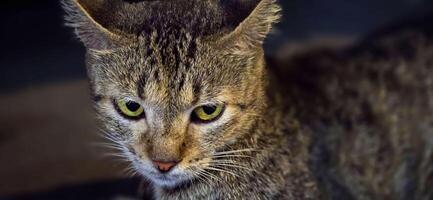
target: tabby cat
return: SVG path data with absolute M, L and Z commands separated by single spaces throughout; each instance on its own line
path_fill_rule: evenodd
M 433 176 L 433 43 L 423 33 L 409 32 L 396 39 L 380 39 L 371 43 L 377 46 L 328 53 L 323 51 L 313 55 L 295 57 L 285 63 L 284 67 L 266 66 L 262 44 L 272 27 L 280 18 L 280 9 L 275 0 L 153 0 L 128 2 L 120 0 L 63 0 L 63 6 L 67 12 L 67 25 L 74 28 L 75 32 L 87 48 L 86 61 L 97 113 L 106 136 L 131 164 L 134 170 L 151 182 L 155 199 L 432 199 Z

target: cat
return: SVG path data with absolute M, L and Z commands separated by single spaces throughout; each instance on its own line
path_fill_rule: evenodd
M 106 136 L 131 164 L 134 170 L 150 182 L 155 199 L 430 199 L 433 195 L 431 190 L 433 169 L 432 96 L 432 46 L 423 35 L 403 35 L 416 41 L 403 43 L 403 38 L 380 39 L 372 42 L 373 47 L 356 47 L 348 50 L 296 56 L 284 63 L 276 63 L 274 67 L 266 64 L 262 43 L 280 18 L 280 7 L 275 0 L 194 0 L 125 2 L 120 0 L 63 0 L 67 23 L 86 47 L 86 62 L 97 114 Z
M 382 28 L 349 47 L 341 49 L 322 49 L 293 56 L 281 63 L 273 62 L 274 79 L 278 80 L 276 86 L 286 100 L 286 104 L 293 109 L 305 134 L 310 133 L 309 167 L 314 174 L 321 190 L 322 198 L 329 199 L 433 199 L 433 106 L 433 14 L 419 19 L 407 20 L 388 27 Z

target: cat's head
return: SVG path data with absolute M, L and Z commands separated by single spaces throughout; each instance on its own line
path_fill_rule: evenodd
M 185 181 L 197 178 L 211 168 L 215 170 L 223 166 L 215 160 L 228 160 L 237 153 L 221 153 L 224 151 L 248 148 L 248 134 L 261 115 L 266 105 L 264 90 L 266 84 L 262 43 L 273 25 L 279 18 L 279 8 L 274 0 L 250 1 L 240 0 L 236 1 L 210 0 L 147 1 L 136 3 L 127 3 L 120 0 L 64 0 L 64 7 L 67 11 L 67 24 L 74 28 L 77 35 L 87 48 L 87 59 L 88 71 L 96 101 L 96 108 L 108 138 L 112 140 L 126 158 L 132 162 L 135 169 L 156 184 L 165 187 L 173 187 Z

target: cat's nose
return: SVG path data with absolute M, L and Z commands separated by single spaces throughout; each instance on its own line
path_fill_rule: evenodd
M 157 161 L 154 160 L 152 161 L 155 166 L 161 173 L 165 173 L 169 172 L 172 168 L 178 164 L 178 162 L 174 161 L 169 162 Z

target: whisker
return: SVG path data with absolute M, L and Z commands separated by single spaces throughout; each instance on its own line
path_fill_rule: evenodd
M 221 155 L 231 154 L 235 153 L 246 152 L 252 152 L 259 151 L 251 148 L 249 148 L 247 149 L 234 150 L 228 151 L 218 152 L 213 154 L 214 156 Z
M 122 169 L 122 173 L 129 177 L 135 176 L 134 175 L 134 174 L 136 171 L 134 167 L 130 165 L 131 166 L 129 166 L 123 170 Z
M 257 171 L 253 169 L 245 166 L 234 165 L 230 164 L 220 163 L 218 163 L 213 166 L 223 166 L 232 167 L 236 168 L 243 169 L 250 171 Z
M 233 160 L 211 160 L 213 161 L 209 161 L 208 163 L 213 164 L 221 164 L 219 163 L 224 164 L 237 164 L 239 163 Z
M 102 155 L 106 157 L 120 158 L 124 158 L 126 160 L 124 161 L 129 161 L 128 157 L 129 158 L 127 155 L 122 154 L 118 153 L 120 154 L 114 153 L 106 153 Z
M 212 156 L 212 158 L 225 158 L 232 157 L 247 158 L 253 158 L 252 156 L 242 155 L 238 155 L 234 154 L 236 155 L 222 155 Z
M 115 142 L 114 143 L 110 141 L 111 142 L 95 142 L 91 144 L 94 146 L 112 146 L 114 145 L 123 146 L 123 144 Z
M 108 140 L 116 143 L 121 144 L 124 142 L 122 138 L 117 134 L 112 133 L 105 131 L 101 129 L 98 130 L 100 130 L 100 134 L 97 135 L 103 138 L 103 139 L 107 139 Z
M 206 175 L 201 172 L 197 172 L 198 177 L 197 175 L 197 177 L 203 182 L 209 185 L 211 185 L 211 181 Z
M 204 170 L 202 171 L 201 172 L 205 174 L 211 178 L 212 178 L 217 181 L 221 181 L 220 180 L 216 175 L 212 174 L 211 173 Z
M 205 183 L 209 185 L 214 185 L 211 183 L 216 182 L 223 182 L 221 178 L 214 174 L 213 174 L 206 170 L 206 168 L 201 169 L 201 168 L 194 167 L 192 170 L 193 173 L 199 177 L 201 177 L 200 180 Z M 198 170 L 193 170 L 196 169 Z M 206 180 L 203 180 L 204 179 Z
M 109 141 L 117 144 L 121 144 L 119 140 L 115 138 L 107 136 L 103 137 L 104 140 L 108 140 Z
M 206 167 L 206 169 L 208 169 L 221 172 L 227 173 L 232 175 L 236 177 L 240 177 L 238 175 L 234 173 L 223 169 L 212 167 Z
M 227 162 L 232 163 L 239 163 L 235 160 L 231 159 L 215 159 L 217 160 L 212 160 L 205 162 L 208 163 L 229 163 Z
M 122 151 L 127 150 L 126 147 L 114 144 L 107 143 L 105 144 L 97 144 L 94 146 L 105 148 L 118 150 Z

